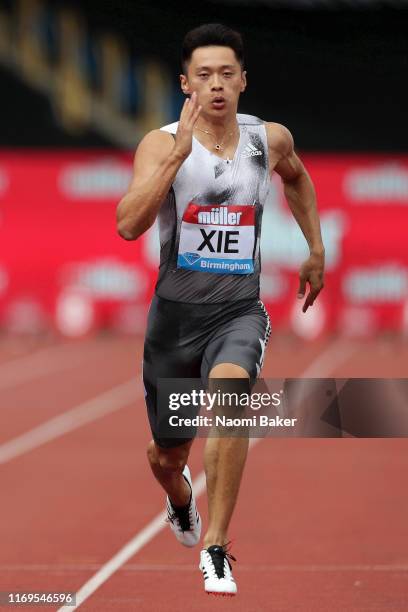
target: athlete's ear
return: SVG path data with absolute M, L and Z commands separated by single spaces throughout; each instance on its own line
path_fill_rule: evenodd
M 180 74 L 180 82 L 181 88 L 184 94 L 187 95 L 191 93 L 190 90 L 188 83 L 187 78 L 184 74 Z
M 242 83 L 241 86 L 241 90 L 239 91 L 244 92 L 245 90 L 247 85 L 247 81 L 246 76 L 247 72 L 246 71 L 242 71 L 241 79 Z

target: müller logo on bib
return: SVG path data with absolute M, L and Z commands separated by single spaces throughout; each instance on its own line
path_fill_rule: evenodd
M 250 205 L 217 205 L 201 206 L 190 202 L 184 213 L 181 226 L 178 254 L 177 267 L 197 271 L 202 271 L 220 274 L 249 274 L 254 272 L 253 255 L 255 240 L 255 207 Z

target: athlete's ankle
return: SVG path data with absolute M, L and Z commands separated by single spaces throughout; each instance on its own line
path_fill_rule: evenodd
M 208 549 L 209 547 L 214 545 L 223 546 L 228 543 L 228 539 L 226 534 L 219 533 L 209 534 L 207 533 L 203 540 L 203 548 Z

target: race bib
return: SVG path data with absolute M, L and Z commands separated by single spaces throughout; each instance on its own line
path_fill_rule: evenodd
M 220 205 L 200 206 L 196 204 L 190 203 L 184 213 L 181 226 L 177 264 L 178 268 L 222 274 L 249 274 L 254 272 L 253 254 L 255 239 L 255 207 L 238 205 L 228 206 Z

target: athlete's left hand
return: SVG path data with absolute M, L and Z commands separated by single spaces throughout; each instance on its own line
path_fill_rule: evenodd
M 308 259 L 302 263 L 299 274 L 299 279 L 300 283 L 297 295 L 298 299 L 303 299 L 306 291 L 306 283 L 308 282 L 311 287 L 301 311 L 306 312 L 309 306 L 312 306 L 318 295 L 324 286 L 323 282 L 324 270 L 324 251 L 322 254 L 318 253 L 311 253 Z

